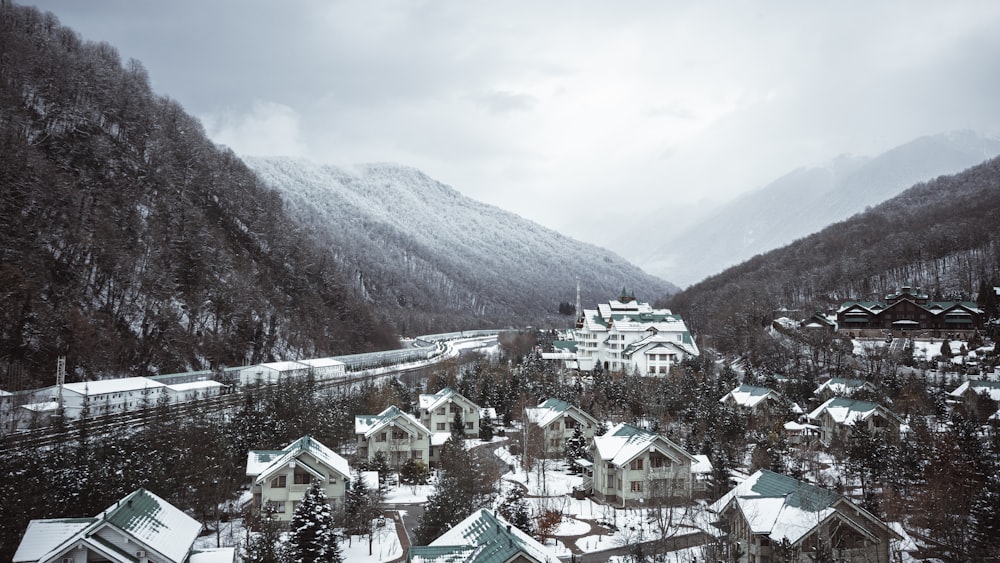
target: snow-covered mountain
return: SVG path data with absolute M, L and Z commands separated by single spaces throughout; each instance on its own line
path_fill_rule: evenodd
M 264 182 L 282 193 L 288 213 L 326 242 L 342 268 L 351 270 L 357 289 L 402 332 L 410 334 L 462 326 L 481 327 L 492 324 L 542 322 L 556 316 L 560 303 L 574 303 L 578 277 L 584 304 L 617 296 L 624 288 L 649 301 L 677 290 L 676 286 L 648 274 L 609 251 L 573 240 L 504 210 L 478 202 L 412 168 L 391 164 L 368 164 L 350 171 L 291 158 L 244 158 Z
M 743 195 L 681 231 L 660 241 L 659 248 L 644 257 L 632 257 L 639 265 L 684 287 L 754 256 L 782 246 L 893 197 L 915 184 L 943 175 L 954 174 L 1000 154 L 1000 139 L 987 138 L 967 131 L 918 138 L 873 158 L 842 156 L 822 167 L 798 169 L 759 189 Z

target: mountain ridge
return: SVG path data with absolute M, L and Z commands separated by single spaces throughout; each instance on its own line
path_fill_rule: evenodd
M 470 198 L 413 167 L 388 163 L 359 164 L 350 171 L 301 159 L 288 158 L 246 157 L 245 161 L 270 186 L 281 191 L 289 210 L 332 247 L 355 249 L 338 256 L 340 263 L 356 272 L 355 280 L 366 295 L 389 309 L 393 318 L 402 319 L 407 330 L 436 330 L 427 312 L 437 309 L 455 314 L 468 324 L 492 318 L 503 322 L 522 317 L 538 323 L 556 321 L 559 302 L 573 302 L 576 280 L 580 277 L 583 299 L 606 299 L 624 287 L 653 299 L 679 288 L 644 272 L 611 251 L 572 239 L 503 209 Z M 408 286 L 419 303 L 402 302 Z M 352 229 L 335 229 L 329 225 L 349 225 Z
M 753 256 L 782 246 L 893 197 L 916 183 L 959 172 L 1000 154 L 1000 140 L 979 135 L 969 130 L 920 137 L 874 157 L 840 156 L 823 166 L 798 168 L 763 187 L 744 194 L 713 212 L 663 243 L 659 248 L 636 261 L 658 275 L 670 274 L 670 279 L 681 286 L 687 286 Z M 705 229 L 712 229 L 713 237 L 704 237 Z

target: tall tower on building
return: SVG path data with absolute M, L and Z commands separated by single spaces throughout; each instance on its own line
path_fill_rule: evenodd
M 581 303 L 580 286 L 580 280 L 578 276 L 576 279 L 576 293 L 575 312 L 575 316 L 574 321 L 579 320 L 582 313 Z

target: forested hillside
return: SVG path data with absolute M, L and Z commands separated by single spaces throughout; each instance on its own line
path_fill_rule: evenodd
M 256 362 L 273 358 L 311 357 L 393 346 L 392 332 L 355 296 L 332 256 L 305 235 L 285 211 L 279 193 L 264 187 L 238 158 L 208 141 L 199 123 L 172 100 L 152 93 L 143 65 L 133 60 L 123 64 L 112 45 L 84 41 L 50 14 L 4 2 L 0 7 L 0 226 L 0 388 L 11 389 L 52 382 L 58 355 L 67 355 L 71 381 L 86 376 L 144 374 Z
M 748 192 L 677 234 L 664 239 L 657 238 L 658 248 L 642 257 L 630 257 L 654 274 L 665 276 L 683 286 L 692 284 L 761 253 L 781 247 L 897 195 L 914 184 L 948 174 L 955 174 L 1000 154 L 1000 140 L 981 136 L 969 131 L 921 137 L 872 158 L 856 156 L 841 156 L 824 166 L 798 169 L 761 188 Z
M 910 285 L 946 296 L 975 300 L 983 289 L 1000 283 L 1000 159 L 993 159 L 959 174 L 919 184 L 880 205 L 787 246 L 753 258 L 705 280 L 666 300 L 666 304 L 683 313 L 695 332 L 712 335 L 720 349 L 741 354 L 750 348 L 746 339 L 759 332 L 745 329 L 764 326 L 784 308 L 803 315 L 836 306 L 848 299 L 875 299 L 901 286 Z
M 609 251 L 570 239 L 506 211 L 470 199 L 417 170 L 393 164 L 365 165 L 352 172 L 299 160 L 276 158 L 247 158 L 247 162 L 269 185 L 280 190 L 291 215 L 322 240 L 340 269 L 350 272 L 359 291 L 406 335 L 456 329 L 549 323 L 557 317 L 560 303 L 569 304 L 575 300 L 576 279 L 580 282 L 583 303 L 602 302 L 621 293 L 622 287 L 649 300 L 678 288 L 648 274 Z

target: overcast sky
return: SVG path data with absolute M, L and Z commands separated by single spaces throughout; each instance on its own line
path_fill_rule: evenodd
M 124 61 L 134 57 L 147 67 L 156 93 L 174 98 L 201 120 L 212 139 L 247 155 L 291 155 L 343 166 L 365 162 L 395 162 L 416 167 L 471 197 L 502 207 L 582 240 L 603 244 L 615 222 L 654 209 L 730 199 L 803 165 L 819 165 L 839 154 L 873 155 L 922 135 L 969 128 L 993 136 L 1000 132 L 1000 1 L 672 2 L 300 1 L 206 0 L 53 0 L 33 2 L 88 39 L 114 44 Z

